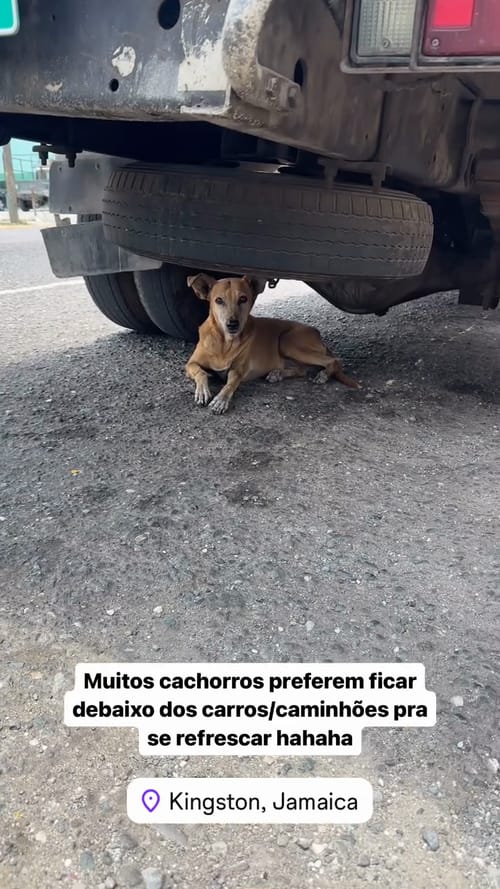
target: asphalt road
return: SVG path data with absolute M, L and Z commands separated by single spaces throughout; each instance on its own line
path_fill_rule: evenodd
M 364 387 L 358 392 L 296 380 L 274 386 L 260 381 L 242 388 L 226 417 L 196 407 L 183 371 L 189 345 L 123 333 L 96 312 L 81 283 L 54 281 L 37 231 L 0 231 L 1 569 L 1 602 L 0 871 L 1 889 L 161 886 L 165 889 L 330 889 L 334 884 L 354 889 L 370 882 L 391 889 L 500 889 L 499 707 L 498 432 L 500 389 L 500 314 L 459 307 L 450 293 L 393 310 L 383 319 L 342 316 L 304 286 L 286 284 L 259 299 L 257 311 L 312 321 Z M 134 730 L 70 729 L 62 725 L 62 697 L 78 661 L 151 661 L 422 661 L 427 668 L 427 686 L 438 694 L 438 720 L 434 729 L 365 730 L 362 757 L 142 758 Z M 131 777 L 152 776 L 356 776 L 368 778 L 376 788 L 373 820 L 361 827 L 226 826 L 142 827 L 127 822 L 124 791 Z

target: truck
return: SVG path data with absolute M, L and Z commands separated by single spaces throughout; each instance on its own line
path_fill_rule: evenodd
M 141 0 L 87 0 L 79 5 L 67 0 L 0 0 L 0 142 L 18 138 L 34 141 L 43 164 L 55 152 L 50 172 L 50 208 L 63 223 L 43 231 L 52 270 L 58 277 L 83 276 L 92 299 L 107 317 L 130 330 L 194 339 L 206 309 L 187 288 L 187 276 L 204 269 L 220 276 L 249 273 L 273 284 L 279 279 L 302 280 L 343 312 L 383 314 L 397 304 L 431 294 L 457 290 L 460 301 L 494 309 L 499 303 L 498 277 L 500 229 L 500 4 L 495 0 Z

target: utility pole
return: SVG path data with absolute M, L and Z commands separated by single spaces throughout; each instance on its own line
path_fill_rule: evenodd
M 5 179 L 6 185 L 7 203 L 11 223 L 19 223 L 18 207 L 17 202 L 17 192 L 10 145 L 8 144 L 3 147 L 3 162 Z

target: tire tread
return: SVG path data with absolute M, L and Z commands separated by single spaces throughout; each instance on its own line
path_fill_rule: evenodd
M 188 168 L 161 168 L 136 165 L 114 171 L 105 193 L 103 219 L 108 238 L 143 254 L 214 269 L 234 268 L 303 277 L 357 276 L 362 277 L 410 277 L 423 272 L 432 245 L 433 227 L 431 208 L 416 196 L 384 190 L 374 193 L 364 188 L 339 186 L 330 190 L 309 180 L 291 181 L 290 177 L 267 174 L 235 174 L 231 170 Z

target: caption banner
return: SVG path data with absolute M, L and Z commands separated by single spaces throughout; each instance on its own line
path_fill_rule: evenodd
M 208 663 L 81 663 L 75 667 L 75 688 L 65 694 L 64 719 L 66 725 L 76 727 L 136 727 L 139 732 L 139 752 L 144 755 L 294 755 L 360 755 L 363 727 L 428 727 L 436 724 L 436 695 L 425 688 L 425 669 L 423 664 L 381 663 Z

